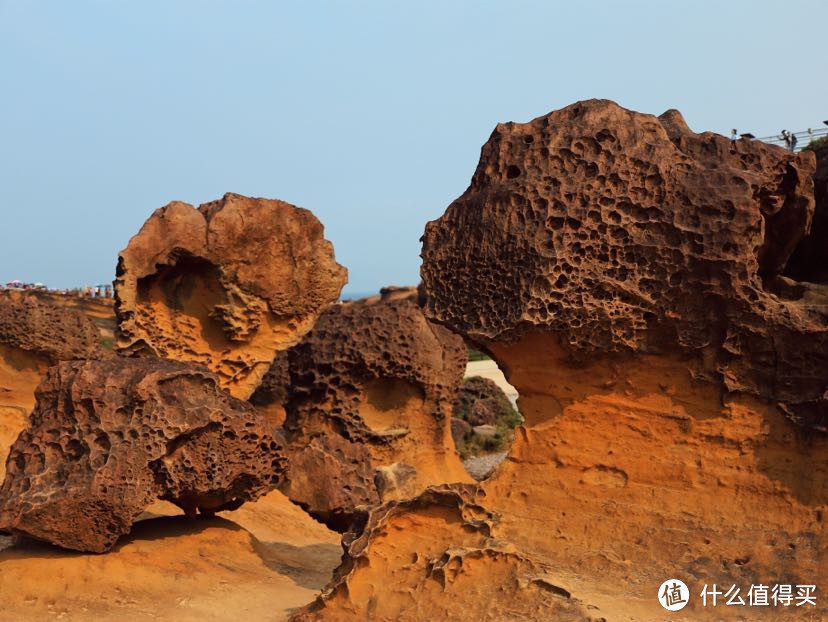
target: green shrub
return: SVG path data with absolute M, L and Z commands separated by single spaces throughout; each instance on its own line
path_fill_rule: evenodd
M 472 348 L 468 348 L 468 361 L 476 361 L 491 360 L 491 358 L 486 354 L 476 349 Z
M 803 148 L 803 150 L 807 150 L 816 151 L 816 150 L 824 147 L 828 147 L 828 135 L 815 139 L 811 140 L 808 145 Z

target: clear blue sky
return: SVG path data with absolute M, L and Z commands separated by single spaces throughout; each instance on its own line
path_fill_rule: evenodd
M 671 107 L 681 109 L 692 129 L 729 133 L 731 126 L 760 135 L 802 129 L 828 118 L 825 42 L 828 1 L 680 1 L 322 2 L 182 1 L 0 0 L 0 282 L 16 278 L 61 287 L 111 281 L 118 253 L 154 209 L 176 199 L 196 204 L 233 192 L 282 199 L 312 210 L 322 220 L 340 262 L 350 269 L 350 292 L 372 291 L 384 284 L 412 284 L 418 281 L 420 238 L 425 222 L 436 217 L 466 188 L 483 145 L 497 121 L 525 121 L 583 98 L 610 98 L 629 108 L 658 114 Z

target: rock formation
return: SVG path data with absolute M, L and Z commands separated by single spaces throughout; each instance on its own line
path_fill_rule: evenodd
M 100 334 L 92 322 L 87 320 L 82 313 L 65 309 L 58 306 L 41 302 L 34 296 L 20 296 L 2 295 L 0 299 L 0 342 L 7 349 L 30 353 L 45 362 L 52 364 L 64 360 L 98 358 L 102 355 L 100 344 Z
M 470 187 L 424 234 L 422 274 L 426 316 L 467 337 L 493 356 L 520 394 L 519 405 L 525 421 L 506 460 L 492 476 L 446 511 L 446 503 L 425 494 L 399 511 L 384 510 L 347 539 L 345 560 L 325 595 L 298 617 L 303 620 L 416 619 L 419 613 L 449 612 L 460 602 L 464 619 L 494 620 L 493 609 L 515 607 L 517 619 L 547 619 L 525 609 L 535 599 L 518 590 L 535 584 L 582 610 L 567 612 L 574 619 L 664 620 L 657 593 L 662 582 L 675 576 L 690 586 L 691 602 L 675 619 L 718 619 L 722 608 L 703 608 L 700 593 L 705 585 L 738 586 L 744 599 L 751 584 L 828 585 L 828 414 L 828 309 L 825 284 L 798 282 L 785 275 L 787 261 L 808 232 L 813 216 L 813 153 L 794 154 L 766 144 L 691 132 L 675 110 L 658 117 L 627 111 L 610 101 L 584 101 L 523 124 L 499 124 L 485 147 Z M 817 598 L 817 606 L 752 607 L 749 614 L 757 619 L 818 620 L 828 618 L 828 600 Z M 478 579 L 503 572 L 502 588 L 463 593 Z M 496 518 L 476 537 L 471 512 Z M 492 554 L 491 540 L 534 570 Z
M 0 297 L 0 479 L 3 475 L 7 449 L 25 425 L 25 420 L 35 404 L 35 389 L 47 368 L 58 361 L 78 358 L 93 359 L 103 356 L 100 344 L 100 335 L 92 323 L 79 313 L 41 302 L 33 296 L 4 292 Z
M 178 201 L 156 210 L 120 255 L 115 284 L 119 350 L 128 355 L 149 355 L 201 363 L 216 373 L 223 387 L 236 397 L 247 399 L 258 385 L 277 352 L 293 345 L 310 329 L 321 310 L 336 299 L 346 280 L 346 270 L 335 262 L 331 244 L 323 236 L 323 227 L 311 212 L 280 201 L 226 194 L 223 198 L 196 208 Z
M 785 275 L 799 281 L 822 283 L 828 282 L 828 246 L 825 242 L 828 237 L 828 143 L 823 138 L 821 144 L 814 149 L 817 161 L 817 167 L 814 177 L 815 210 L 810 232 L 805 237 L 795 250 L 784 270 Z
M 271 432 L 264 417 L 246 403 L 226 395 L 215 375 L 194 365 L 154 358 L 138 359 L 113 358 L 108 360 L 63 362 L 50 369 L 37 391 L 37 402 L 26 429 L 10 449 L 5 480 L 0 490 L 0 528 L 72 549 L 102 553 L 110 548 L 152 501 L 159 499 L 175 503 L 189 515 L 234 509 L 247 500 L 255 499 L 279 484 L 284 468 L 280 442 Z
M 514 415 L 514 411 L 507 397 L 494 381 L 480 376 L 466 378 L 453 406 L 453 416 L 468 422 L 470 426 L 489 425 L 494 425 L 500 420 Z
M 557 334 L 574 353 L 667 352 L 709 353 L 711 369 L 729 388 L 781 403 L 790 417 L 808 426 L 827 425 L 825 389 L 828 385 L 828 334 L 818 306 L 821 289 L 787 285 L 780 276 L 788 258 L 808 230 L 813 212 L 813 154 L 795 155 L 761 142 L 738 141 L 734 145 L 711 133 L 693 134 L 675 110 L 656 118 L 635 113 L 605 102 L 583 102 L 525 124 L 500 124 L 484 148 L 470 188 L 449 207 L 443 218 L 427 225 L 423 250 L 423 283 L 428 295 L 426 314 L 482 343 L 514 341 L 531 331 Z
M 451 406 L 463 375 L 467 352 L 463 340 L 441 327 L 427 322 L 415 301 L 416 291 L 393 289 L 378 297 L 335 305 L 324 312 L 311 332 L 298 345 L 280 355 L 253 401 L 261 406 L 283 399 L 289 468 L 282 491 L 316 517 L 339 530 L 347 526 L 356 507 L 416 494 L 429 484 L 470 481 L 455 452 L 450 430 Z
M 336 571 L 331 589 L 292 618 L 293 622 L 306 622 L 319 619 L 418 622 L 425 620 L 550 620 L 567 622 L 591 620 L 583 604 L 552 582 L 544 569 L 510 545 L 491 537 L 497 517 L 473 501 L 473 493 L 460 487 L 428 489 L 415 499 L 389 502 L 366 512 L 361 518 L 358 531 L 347 535 L 343 540 L 344 562 Z M 442 533 L 450 528 L 456 536 L 452 549 L 445 549 L 443 541 L 429 535 Z

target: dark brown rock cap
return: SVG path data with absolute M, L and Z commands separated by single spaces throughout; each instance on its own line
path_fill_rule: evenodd
M 532 331 L 555 332 L 574 357 L 600 353 L 683 352 L 706 356 L 711 370 L 731 391 L 744 391 L 777 402 L 794 421 L 815 429 L 828 428 L 828 327 L 823 284 L 786 283 L 785 267 L 810 227 L 814 211 L 814 154 L 792 152 L 757 141 L 735 141 L 713 133 L 694 134 L 675 110 L 658 117 L 627 110 L 608 100 L 581 101 L 526 123 L 500 123 L 482 149 L 479 165 L 466 192 L 449 206 L 443 217 L 427 224 L 423 240 L 421 272 L 427 317 L 482 345 L 508 342 Z

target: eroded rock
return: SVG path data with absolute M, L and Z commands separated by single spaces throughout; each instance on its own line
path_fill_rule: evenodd
M 194 521 L 182 520 L 175 507 L 163 502 L 154 503 L 116 547 L 104 555 L 82 555 L 21 538 L 5 550 L 0 537 L 0 567 L 2 571 L 2 617 L 9 621 L 67 619 L 79 622 L 157 620 L 173 620 L 177 622 L 223 622 L 241 617 L 251 622 L 284 622 L 293 611 L 312 600 L 329 579 L 341 556 L 340 536 L 319 524 L 275 490 L 254 502 L 245 504 L 236 511 Z
M 223 387 L 236 397 L 248 399 L 272 363 L 275 353 L 294 345 L 310 329 L 321 310 L 336 299 L 347 278 L 347 270 L 335 262 L 332 245 L 323 237 L 323 227 L 311 212 L 277 200 L 250 198 L 228 193 L 222 199 L 196 207 L 177 201 L 155 211 L 120 256 L 115 284 L 118 337 L 117 346 L 124 355 L 149 355 L 201 363 L 216 373 Z
M 711 358 L 709 369 L 730 388 L 783 403 L 791 418 L 806 426 L 824 427 L 828 421 L 825 393 L 828 388 L 828 333 L 822 304 L 801 304 L 775 292 L 776 281 L 797 244 L 808 230 L 813 212 L 813 153 L 796 154 L 756 141 L 731 143 L 720 135 L 692 133 L 675 110 L 657 117 L 631 112 L 604 100 L 578 103 L 525 124 L 500 124 L 484 148 L 470 188 L 438 220 L 428 224 L 424 238 L 422 272 L 428 316 L 485 344 L 513 340 L 533 329 L 558 333 L 574 353 L 645 352 L 704 352 Z
M 795 250 L 784 270 L 785 275 L 796 280 L 824 284 L 828 282 L 828 246 L 825 242 L 828 238 L 828 144 L 824 143 L 814 149 L 817 162 L 817 167 L 814 177 L 815 210 L 810 231 Z
M 257 498 L 280 483 L 284 468 L 280 442 L 261 415 L 249 405 L 224 393 L 215 374 L 193 365 L 154 358 L 64 362 L 50 368 L 37 391 L 37 402 L 26 429 L 10 449 L 5 480 L 0 491 L 0 528 L 72 549 L 101 553 L 111 548 L 119 537 L 129 531 L 134 520 L 155 499 L 170 501 L 191 515 L 237 508 L 242 502 Z
M 396 288 L 379 297 L 332 306 L 322 314 L 313 330 L 296 346 L 281 354 L 253 401 L 264 406 L 287 394 L 285 428 L 290 466 L 282 491 L 314 516 L 339 530 L 347 526 L 356 507 L 386 500 L 414 495 L 430 484 L 470 481 L 455 452 L 450 430 L 451 406 L 463 375 L 467 352 L 462 340 L 445 329 L 426 321 L 415 301 L 415 289 L 404 292 Z
M 26 418 L 35 405 L 35 389 L 49 366 L 61 360 L 80 359 L 96 359 L 105 355 L 100 346 L 100 335 L 93 324 L 80 313 L 39 301 L 36 297 L 19 292 L 3 292 L 0 296 L 0 477 L 2 477 L 7 449 L 25 426 Z
M 631 112 L 607 101 L 580 102 L 525 124 L 500 124 L 485 147 L 470 187 L 424 234 L 422 275 L 426 315 L 468 338 L 490 353 L 520 394 L 519 407 L 525 420 L 504 463 L 475 490 L 474 502 L 496 517 L 489 535 L 546 572 L 544 580 L 585 604 L 592 618 L 664 619 L 657 592 L 664 579 L 680 576 L 691 588 L 687 619 L 718 619 L 718 611 L 703 607 L 699 595 L 704 585 L 738 586 L 744 595 L 752 584 L 826 584 L 828 544 L 828 440 L 825 436 L 828 317 L 824 285 L 798 282 L 785 275 L 787 261 L 807 233 L 813 212 L 813 154 L 796 155 L 768 145 L 691 132 L 674 110 L 658 117 Z M 369 559 L 351 567 L 348 559 L 309 619 L 356 620 L 378 609 L 390 621 L 397 612 L 382 603 L 374 568 L 390 578 L 381 587 L 423 612 L 448 611 L 458 594 L 443 588 L 430 569 L 456 549 L 486 550 L 483 541 L 469 542 L 469 527 L 446 518 L 442 503 L 432 500 L 411 508 L 404 523 L 373 534 L 361 549 Z M 824 619 L 828 604 L 817 599 L 817 606 L 751 608 L 758 620 Z M 525 599 L 511 591 L 465 602 L 464 619 L 498 619 L 487 612 L 501 602 L 521 608 Z M 479 554 L 485 569 L 469 576 L 485 576 L 504 568 L 493 557 Z M 424 544 L 429 563 L 420 565 L 417 557 Z M 456 576 L 465 577 L 466 563 L 457 563 Z M 532 612 L 520 619 L 545 619 Z
M 327 591 L 291 619 L 297 622 L 316 620 L 335 620 L 418 621 L 426 619 L 455 620 L 559 620 L 565 622 L 585 622 L 593 620 L 584 604 L 572 598 L 567 590 L 556 584 L 552 570 L 519 553 L 514 547 L 493 536 L 498 518 L 475 501 L 473 488 L 441 487 L 426 490 L 414 499 L 389 502 L 365 512 L 354 530 L 343 538 L 343 561 Z M 449 549 L 442 537 L 448 530 L 455 536 Z

